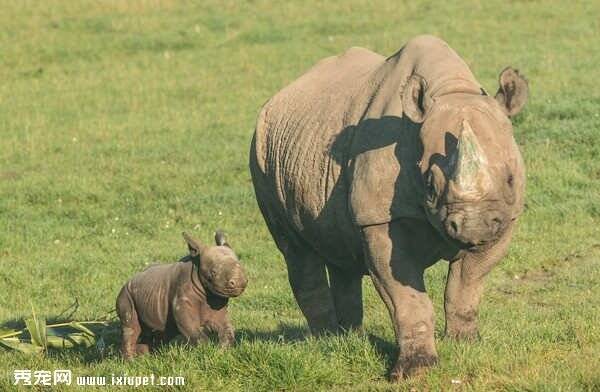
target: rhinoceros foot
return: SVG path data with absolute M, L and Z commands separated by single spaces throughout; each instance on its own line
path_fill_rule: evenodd
M 479 332 L 477 327 L 466 329 L 456 329 L 446 330 L 445 335 L 446 338 L 456 340 L 462 341 L 473 342 L 481 340 L 481 336 Z
M 391 371 L 389 377 L 391 382 L 398 382 L 406 378 L 418 376 L 425 373 L 428 368 L 437 364 L 438 362 L 438 357 L 430 354 L 415 354 L 409 357 L 399 359 Z

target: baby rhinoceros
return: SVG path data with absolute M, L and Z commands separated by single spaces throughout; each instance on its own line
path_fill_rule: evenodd
M 220 230 L 215 235 L 216 246 L 207 246 L 183 232 L 183 236 L 188 245 L 189 255 L 175 263 L 150 266 L 127 282 L 118 295 L 116 306 L 122 329 L 122 355 L 127 359 L 149 352 L 156 343 L 165 343 L 180 335 L 189 343 L 193 345 L 207 341 L 207 332 L 217 332 L 220 345 L 229 346 L 234 343 L 234 329 L 228 317 L 227 307 L 229 298 L 239 296 L 244 290 L 247 284 L 247 276 L 237 257 Z

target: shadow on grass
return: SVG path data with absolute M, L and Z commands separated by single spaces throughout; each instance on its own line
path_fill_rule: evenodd
M 274 342 L 284 344 L 305 341 L 310 335 L 307 327 L 294 324 L 280 323 L 277 329 L 273 330 L 261 331 L 245 329 L 239 329 L 236 333 L 236 340 L 238 344 L 243 341 L 252 342 Z M 373 334 L 365 333 L 368 341 L 381 358 L 385 361 L 387 369 L 391 369 L 395 363 L 398 355 L 398 349 L 394 342 L 386 340 Z M 341 333 L 340 336 L 345 336 L 345 333 Z
M 368 334 L 368 339 L 370 343 L 374 348 L 377 353 L 385 360 L 386 364 L 386 368 L 389 370 L 395 363 L 396 359 L 398 355 L 398 349 L 395 344 L 389 341 L 385 340 L 378 336 L 372 334 Z
M 19 330 L 25 328 L 24 320 L 20 319 L 9 319 L 0 324 L 0 329 L 4 330 L 6 329 L 15 330 Z
M 82 346 L 65 349 L 58 349 L 50 348 L 46 355 L 51 358 L 61 361 L 75 360 L 87 365 L 100 363 L 106 360 L 120 358 L 120 344 L 121 340 L 120 331 L 120 324 L 118 320 L 109 320 L 106 325 L 85 325 L 95 333 L 98 339 L 103 338 L 103 348 L 95 346 L 88 347 Z M 236 345 L 245 342 L 268 342 L 286 345 L 304 341 L 311 337 L 307 326 L 281 322 L 276 329 L 264 330 L 241 328 L 236 330 Z M 388 369 L 393 365 L 397 356 L 397 347 L 393 343 L 373 334 L 365 334 L 368 340 L 375 350 L 385 361 Z M 0 324 L 0 329 L 13 329 L 20 330 L 26 327 L 23 320 L 15 319 L 9 319 Z M 47 325 L 70 322 L 61 317 L 48 317 Z M 160 355 L 160 348 L 164 345 L 158 345 L 157 350 L 150 355 Z M 176 338 L 173 342 L 167 343 L 163 346 L 168 346 L 172 344 L 180 344 Z M 212 344 L 218 344 L 216 337 L 211 335 Z M 29 335 L 25 333 L 22 337 L 29 340 Z
M 292 324 L 284 323 L 280 323 L 277 329 L 264 331 L 246 329 L 242 328 L 236 331 L 236 342 L 246 341 L 253 342 L 257 341 L 274 342 L 286 343 L 291 342 L 296 342 L 305 340 L 309 333 L 307 328 Z

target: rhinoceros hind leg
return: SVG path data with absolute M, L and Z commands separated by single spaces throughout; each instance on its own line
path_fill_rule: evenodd
M 121 350 L 122 354 L 125 359 L 131 359 L 137 355 L 137 343 L 142 331 L 136 310 L 128 290 L 127 287 L 123 287 L 118 296 L 116 307 L 117 313 L 120 319 L 122 335 Z
M 343 331 L 357 330 L 361 328 L 363 317 L 362 288 L 362 273 L 356 273 L 342 270 L 333 266 L 328 266 L 329 280 L 337 318 L 339 328 Z
M 139 355 L 143 355 L 148 354 L 151 350 L 151 348 L 149 344 L 143 343 L 138 343 L 136 346 L 136 354 Z
M 141 328 L 138 323 L 137 325 L 122 326 L 122 335 L 121 352 L 125 360 L 130 360 L 138 354 L 137 345 L 137 340 L 139 337 L 141 332 Z
M 397 360 L 390 374 L 391 381 L 395 381 L 421 373 L 424 369 L 437 363 L 437 354 L 434 341 L 434 317 L 433 306 L 426 292 L 423 277 L 423 268 L 411 258 L 410 252 L 405 252 L 408 235 L 404 232 L 401 220 L 386 224 L 370 226 L 363 229 L 365 253 L 369 270 L 375 286 L 380 295 L 386 304 L 393 323 L 399 351 Z
M 311 249 L 303 249 L 301 250 L 288 250 L 285 256 L 287 265 L 289 282 L 296 300 L 301 310 L 307 321 L 312 334 L 316 336 L 328 333 L 334 333 L 337 329 L 337 320 L 332 295 L 327 280 L 325 264 Z

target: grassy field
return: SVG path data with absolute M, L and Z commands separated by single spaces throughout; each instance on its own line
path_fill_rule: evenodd
M 186 254 L 180 231 L 189 230 L 207 242 L 216 228 L 224 228 L 251 276 L 248 289 L 230 308 L 238 334 L 238 346 L 228 351 L 210 345 L 193 349 L 175 346 L 126 364 L 117 353 L 118 335 L 114 325 L 106 331 L 108 347 L 103 359 L 95 350 L 54 351 L 45 356 L 29 356 L 0 349 L 0 390 L 11 389 L 14 369 L 48 370 L 71 369 L 74 375 L 138 375 L 185 376 L 187 390 L 508 390 L 600 390 L 600 71 L 599 2 L 487 1 L 483 2 L 387 1 L 304 2 L 234 1 L 79 1 L 58 0 L 46 3 L 32 1 L 2 2 L 0 27 L 0 326 L 15 326 L 32 308 L 52 320 L 77 299 L 80 305 L 74 319 L 96 319 L 111 310 L 120 287 L 131 275 L 153 261 L 171 262 Z M 308 337 L 306 324 L 291 295 L 282 258 L 271 239 L 257 207 L 247 165 L 249 145 L 257 112 L 265 100 L 323 57 L 339 53 L 351 46 L 363 46 L 387 55 L 396 51 L 410 36 L 428 32 L 442 37 L 463 56 L 484 86 L 495 92 L 499 70 L 513 64 L 529 77 L 531 92 L 528 107 L 515 121 L 516 135 L 528 167 L 527 205 L 509 255 L 490 275 L 480 317 L 482 340 L 472 345 L 443 340 L 443 290 L 447 263 L 439 263 L 427 272 L 428 288 L 437 310 L 436 338 L 441 364 L 424 376 L 395 386 L 386 382 L 386 373 L 394 358 L 393 331 L 386 311 L 369 280 L 365 279 L 365 334 L 315 339 Z

